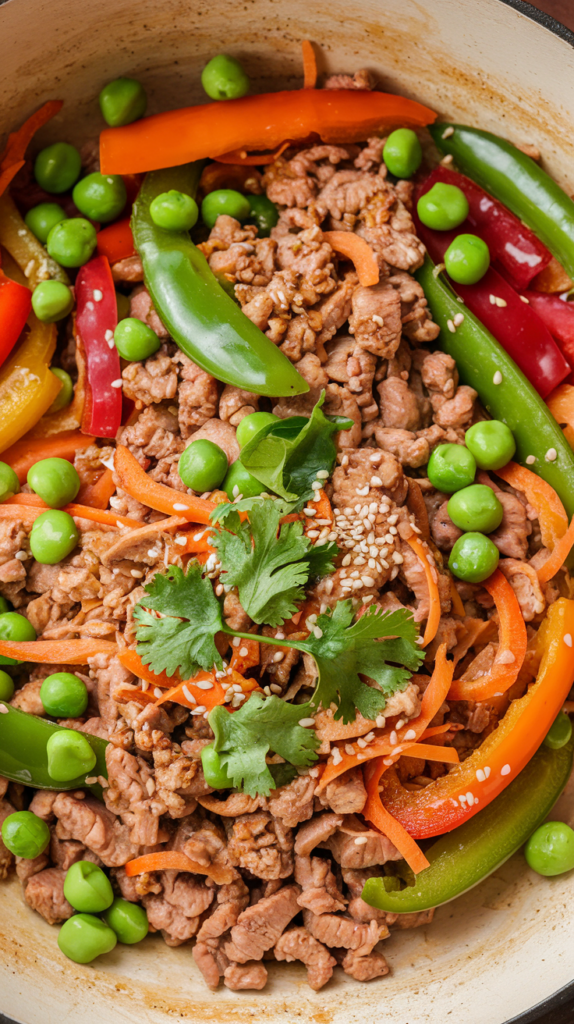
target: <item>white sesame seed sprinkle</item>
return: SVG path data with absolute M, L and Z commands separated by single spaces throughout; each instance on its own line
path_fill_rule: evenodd
M 572 648 L 573 644 L 572 636 L 568 633 L 569 634 L 565 634 L 564 639 L 565 644 L 569 647 Z
M 521 295 L 518 297 L 522 300 L 521 301 L 527 304 L 531 304 L 529 303 L 529 299 L 525 296 Z
M 409 741 L 417 739 L 416 738 L 416 731 L 412 729 L 409 729 L 405 734 L 404 739 L 405 741 Z
M 465 318 L 463 314 L 459 312 L 454 316 L 453 321 L 455 328 L 459 326 L 463 323 Z
M 98 289 L 94 289 L 93 292 L 93 299 L 97 302 L 98 302 L 102 301 L 103 297 L 103 293 L 102 291 Z
M 375 475 L 371 477 L 371 486 L 376 487 L 382 486 L 382 482 L 381 478 Z
M 546 453 L 545 457 L 545 461 L 552 462 L 556 461 L 557 457 L 557 452 L 555 448 L 550 448 Z
M 377 326 L 382 327 L 384 326 L 384 318 L 377 314 L 373 314 L 371 318 L 372 320 Z
M 536 461 L 536 457 L 533 455 L 528 455 L 525 460 L 528 465 L 533 465 Z
M 486 777 L 484 771 L 480 768 L 476 770 L 476 777 L 479 782 L 483 782 L 486 781 Z
M 309 728 L 314 726 L 315 722 L 314 718 L 309 717 L 300 719 L 298 723 L 301 727 L 305 728 Z
M 160 687 L 155 687 L 154 690 L 154 696 L 159 699 L 163 696 L 163 692 Z
M 505 764 L 501 769 L 501 776 L 505 776 L 511 773 L 511 768 L 509 764 Z
M 502 373 L 498 370 L 494 373 L 493 378 L 493 382 L 495 385 L 499 385 L 502 383 L 503 379 Z
M 448 329 L 451 333 L 455 333 L 456 332 L 456 328 L 454 324 L 453 320 L 449 319 L 447 321 L 447 325 Z
M 122 387 L 122 379 L 120 378 L 111 382 L 111 387 L 115 389 L 118 389 Z
M 488 779 L 491 773 L 491 769 L 489 766 L 485 766 L 484 769 L 484 773 L 486 778 Z
M 198 681 L 195 685 L 200 689 L 203 690 L 208 690 L 212 689 L 214 684 L 209 680 Z
M 332 762 L 334 766 L 340 764 L 343 759 L 338 747 L 335 747 L 333 751 L 332 758 Z
M 448 126 L 442 134 L 442 139 L 446 139 L 454 134 L 454 130 L 453 126 Z
M 354 843 L 355 845 L 359 846 L 367 844 L 368 840 L 368 836 L 359 836 L 355 838 Z
M 302 510 L 304 514 L 309 517 L 313 517 L 317 515 L 317 510 L 306 507 Z
M 181 503 L 177 502 L 179 503 L 174 503 L 173 507 L 175 511 L 188 511 L 190 507 L 185 504 Z
M 344 748 L 346 753 L 350 756 L 354 756 L 355 754 L 355 750 L 352 744 L 347 743 Z
M 328 479 L 329 475 L 328 471 L 326 470 L 319 470 L 317 473 L 317 479 L 320 480 L 324 480 Z

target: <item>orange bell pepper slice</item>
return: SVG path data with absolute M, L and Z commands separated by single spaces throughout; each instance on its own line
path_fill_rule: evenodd
M 558 540 L 565 534 L 568 524 L 568 519 L 563 503 L 554 489 L 539 476 L 528 469 L 510 461 L 507 465 L 495 471 L 498 476 L 515 489 L 524 493 L 528 501 L 537 512 L 539 517 L 542 541 L 545 547 L 552 551 Z M 559 387 L 553 394 L 561 390 Z
M 24 164 L 26 150 L 35 133 L 61 110 L 64 101 L 54 101 L 45 102 L 34 114 L 30 116 L 18 130 L 9 134 L 6 146 L 0 157 L 0 196 L 4 192 L 14 177 Z

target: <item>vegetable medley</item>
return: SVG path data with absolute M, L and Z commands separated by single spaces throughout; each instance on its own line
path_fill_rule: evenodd
M 63 106 L 50 100 L 8 139 L 0 163 L 0 878 L 16 869 L 26 903 L 55 925 L 60 953 L 81 965 L 158 930 L 171 947 L 186 943 L 209 988 L 262 989 L 269 960 L 302 961 L 315 991 L 328 982 L 337 966 L 360 982 L 388 974 L 384 945 L 394 929 L 429 925 L 436 908 L 479 882 L 522 846 L 529 866 L 543 876 L 574 868 L 574 832 L 563 822 L 545 821 L 569 776 L 573 759 L 574 595 L 571 579 L 574 505 L 574 203 L 540 167 L 538 153 L 472 127 L 439 123 L 430 108 L 379 90 L 366 71 L 331 76 L 318 87 L 313 45 L 303 42 L 304 89 L 253 96 L 239 61 L 221 53 L 207 63 L 200 78 L 210 103 L 147 117 L 142 83 L 121 77 L 102 88 L 100 147 L 59 140 L 34 153 L 33 137 Z

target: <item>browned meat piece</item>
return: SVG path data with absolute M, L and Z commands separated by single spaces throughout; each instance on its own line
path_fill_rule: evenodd
M 59 923 L 69 918 L 74 914 L 74 910 L 64 896 L 63 888 L 66 875 L 64 871 L 58 868 L 48 868 L 34 875 L 28 880 L 24 893 L 24 898 L 30 907 L 40 913 L 49 924 Z
M 212 903 L 215 893 L 213 888 L 208 888 L 204 880 L 198 876 L 185 873 L 178 874 L 174 871 L 163 871 L 162 875 L 163 889 L 163 898 L 171 905 L 180 911 L 188 918 L 196 918 L 203 914 Z
M 353 293 L 352 302 L 352 313 L 349 319 L 349 333 L 354 335 L 356 344 L 377 356 L 388 358 L 394 355 L 399 345 L 401 336 L 400 297 L 397 291 L 385 280 L 371 287 L 358 286 Z
M 282 825 L 280 819 L 274 819 L 268 812 L 259 811 L 252 814 L 244 814 L 232 821 L 225 820 L 225 825 L 228 832 L 228 856 L 231 864 L 248 870 L 257 877 L 269 880 L 288 877 L 293 872 L 293 841 L 291 829 Z
M 36 790 L 29 807 L 30 810 L 44 821 L 51 821 L 54 816 L 54 803 L 58 795 L 58 791 L 40 790 Z
M 445 500 L 440 506 L 434 514 L 430 522 L 432 538 L 437 547 L 444 551 L 449 552 L 452 548 L 457 540 L 462 536 L 462 531 L 454 525 L 448 514 L 448 500 Z
M 474 403 L 477 397 L 477 392 L 472 388 L 465 385 L 460 385 L 452 399 L 447 399 L 444 395 L 437 393 L 431 393 L 431 402 L 433 409 L 433 418 L 435 423 L 444 428 L 467 428 L 472 420 L 474 409 Z
M 322 844 L 331 851 L 336 861 L 344 868 L 361 868 L 384 864 L 390 861 L 401 859 L 401 855 L 388 838 L 376 832 L 367 829 L 360 835 L 347 833 L 339 830 Z
M 90 670 L 97 680 L 97 701 L 100 716 L 106 725 L 113 725 L 118 717 L 118 708 L 112 696 L 116 688 L 133 680 L 132 674 L 122 666 L 117 657 L 111 657 L 107 654 L 98 654 L 89 659 Z
M 68 793 L 59 793 L 54 803 L 54 812 L 57 818 L 56 833 L 59 839 L 76 839 L 98 855 L 106 866 L 121 866 L 138 855 L 138 849 L 129 841 L 129 828 L 119 822 L 115 815 L 110 812 L 97 800 L 89 795 L 80 800 Z
M 119 282 L 127 282 L 138 283 L 143 281 L 143 267 L 139 256 L 133 255 L 117 262 L 112 265 L 111 270 L 113 280 Z
M 390 498 L 398 505 L 403 505 L 407 494 L 408 487 L 401 465 L 392 455 L 386 452 L 373 452 L 370 448 L 345 451 L 347 462 L 336 467 L 332 476 L 334 490 L 332 502 L 336 507 L 343 510 L 347 507 L 354 508 L 358 505 L 362 507 L 375 502 L 380 503 L 384 497 Z
M 321 317 L 322 324 L 317 340 L 318 346 L 327 343 L 345 323 L 351 313 L 353 294 L 358 282 L 356 274 L 352 272 L 344 276 L 343 280 L 331 294 L 319 304 L 318 310 Z
M 291 962 L 298 959 L 307 966 L 307 980 L 310 987 L 318 992 L 331 978 L 333 969 L 337 962 L 331 955 L 328 949 L 308 933 L 304 927 L 297 927 L 285 931 L 275 945 L 274 950 L 275 960 Z
M 203 426 L 207 421 L 215 417 L 217 411 L 220 387 L 217 380 L 194 363 L 183 353 L 178 351 L 172 361 L 179 366 L 180 383 L 177 394 L 178 406 L 178 418 L 181 435 L 185 439 L 191 436 L 196 428 Z
M 229 958 L 239 963 L 245 963 L 250 960 L 260 960 L 264 952 L 272 948 L 288 924 L 300 910 L 297 900 L 300 891 L 298 886 L 292 885 L 281 889 L 271 896 L 262 899 L 242 912 L 239 916 L 237 924 L 231 928 L 231 941 L 226 944 L 225 951 Z
M 417 431 L 421 425 L 421 411 L 415 394 L 409 387 L 407 382 L 399 377 L 393 376 L 381 382 L 377 387 L 380 397 L 381 419 L 385 427 L 411 431 Z
M 83 844 L 75 840 L 60 840 L 54 831 L 52 834 L 49 848 L 50 852 L 50 857 L 53 865 L 65 871 L 74 863 L 81 859 L 85 859 L 86 849 Z
M 251 814 L 261 808 L 267 808 L 267 801 L 265 797 L 251 797 L 244 793 L 233 793 L 223 801 L 214 796 L 199 797 L 198 802 L 205 808 L 224 817 L 231 817 L 236 818 L 243 815 Z
M 158 841 L 159 815 L 165 812 L 167 808 L 155 793 L 155 784 L 153 773 L 144 758 L 137 758 L 125 750 L 110 744 L 106 749 L 106 758 L 109 786 L 104 793 L 106 807 L 115 814 L 120 816 L 122 821 L 130 827 L 130 840 L 137 846 L 154 846 Z
M 366 789 L 364 785 L 361 767 L 357 767 L 349 770 L 328 784 L 322 796 L 322 802 L 326 803 L 335 814 L 348 814 L 359 813 L 363 810 L 367 797 Z
M 366 903 L 361 896 L 365 883 L 369 877 L 378 877 L 381 873 L 375 867 L 359 869 L 342 868 L 343 879 L 348 887 L 351 898 L 348 905 L 348 912 L 355 921 L 366 924 L 372 920 L 388 924 L 389 915 Z
M 419 343 L 428 342 L 435 339 L 439 333 L 439 326 L 433 322 L 422 287 L 409 273 L 402 271 L 393 274 L 388 280 L 399 292 L 401 300 L 401 316 L 403 333 L 410 339 Z
M 368 981 L 378 977 L 382 977 L 389 973 L 389 967 L 384 957 L 380 952 L 374 951 L 366 955 L 359 955 L 356 951 L 351 949 L 346 954 L 341 962 L 344 972 L 359 981 Z
M 438 351 L 427 354 L 422 361 L 421 372 L 423 383 L 430 393 L 436 392 L 451 400 L 454 396 L 458 385 L 459 379 L 455 361 L 451 356 L 446 353 Z
M 26 579 L 26 569 L 23 562 L 15 557 L 17 553 L 28 548 L 27 535 L 22 521 L 16 520 L 5 520 L 0 523 L 0 583 L 8 584 Z
M 380 171 L 384 176 L 385 168 L 381 166 L 383 161 L 382 154 L 385 139 L 378 136 L 375 136 L 368 139 L 366 144 L 354 161 L 354 166 L 367 171 L 371 170 Z
M 502 522 L 499 528 L 488 536 L 498 548 L 501 554 L 513 559 L 525 560 L 528 552 L 528 538 L 532 531 L 532 525 L 527 517 L 525 508 L 516 496 L 510 493 L 496 490 L 496 494 L 503 506 L 504 512 Z
M 14 707 L 31 714 L 39 716 L 45 716 L 44 708 L 40 696 L 40 690 L 43 680 L 38 679 L 25 683 L 21 688 L 16 690 L 10 704 Z
M 224 985 L 232 991 L 253 990 L 260 990 L 264 988 L 266 984 L 268 975 L 265 966 L 261 963 L 254 962 L 239 965 L 235 963 L 230 963 L 228 967 L 223 971 Z
M 234 427 L 228 422 L 214 418 L 208 420 L 197 430 L 191 436 L 190 443 L 196 440 L 203 439 L 209 440 L 221 447 L 226 454 L 230 464 L 238 459 L 240 450 L 239 445 L 236 439 L 236 432 Z
M 329 860 L 321 857 L 296 856 L 295 863 L 295 880 L 303 889 L 298 899 L 299 906 L 312 910 L 315 914 L 344 910 L 347 902 L 337 887 L 336 879 L 331 869 Z
M 179 432 L 177 415 L 167 406 L 162 404 L 145 407 L 134 423 L 120 429 L 117 439 L 119 443 L 125 445 L 135 454 L 141 453 L 147 457 L 160 459 L 182 451 L 183 445 L 179 436 Z
M 409 929 L 425 926 L 432 922 L 436 908 L 432 908 L 427 910 L 419 912 L 409 913 L 394 915 L 388 915 L 388 918 L 397 918 L 394 920 L 389 920 L 389 924 L 393 927 L 400 930 Z
M 219 416 L 222 421 L 228 422 L 236 428 L 244 417 L 258 411 L 260 396 L 231 385 L 225 385 L 219 401 Z
M 50 865 L 50 858 L 47 853 L 42 853 L 32 860 L 16 857 L 16 874 L 20 881 L 25 885 L 32 876 L 42 871 Z
M 161 931 L 165 942 L 169 946 L 178 946 L 186 942 L 196 934 L 199 928 L 200 920 L 198 916 L 187 916 L 179 906 L 173 905 L 159 895 L 150 894 L 144 897 L 143 901 L 150 925 L 157 930 Z
M 375 84 L 372 76 L 368 69 L 361 69 L 351 76 L 344 74 L 335 74 L 328 77 L 324 85 L 324 89 L 344 89 L 365 91 L 372 90 Z M 383 140 L 377 139 L 377 142 L 382 143 Z M 355 162 L 356 166 L 362 166 L 356 162 Z
M 279 206 L 296 207 L 304 209 L 314 200 L 316 191 L 316 183 L 309 175 L 297 176 L 289 165 L 281 158 L 267 168 L 262 180 L 268 198 Z
M 367 424 L 363 431 L 363 437 L 369 437 L 374 435 L 377 444 L 380 448 L 394 456 L 402 466 L 417 468 L 427 464 L 430 457 L 430 449 L 427 440 L 410 431 L 385 427 L 382 420 L 376 420 Z
M 130 299 L 130 316 L 138 319 L 145 323 L 153 329 L 160 338 L 167 338 L 169 333 L 162 323 L 154 308 L 153 307 L 151 297 L 143 285 L 141 288 L 136 288 L 132 293 Z
M 306 928 L 315 938 L 329 947 L 342 947 L 349 950 L 354 950 L 359 955 L 368 955 L 380 939 L 387 937 L 388 929 L 386 925 L 372 921 L 368 924 L 355 922 L 350 917 L 332 914 L 324 914 L 317 916 L 308 910 L 304 910 L 303 915 Z
M 177 392 L 178 384 L 178 378 L 177 371 L 171 359 L 163 348 L 143 362 L 129 362 L 122 372 L 123 390 L 125 395 L 135 401 L 141 401 L 145 406 L 174 398 Z
M 14 863 L 14 855 L 6 848 L 0 834 L 0 880 L 5 879 Z M 0 827 L 3 822 L 10 814 L 14 813 L 15 809 L 8 801 L 2 799 L 0 802 Z
M 240 913 L 246 908 L 249 902 L 249 891 L 243 881 L 239 878 L 230 884 L 218 887 L 216 897 L 216 905 L 209 917 L 204 920 L 198 933 L 198 942 L 204 942 L 208 940 L 216 939 L 223 935 L 236 924 Z
M 209 988 L 215 991 L 218 987 L 220 979 L 230 964 L 229 960 L 224 951 L 220 947 L 220 939 L 202 941 L 198 939 L 194 945 L 192 952 L 196 964 Z
M 295 842 L 295 855 L 308 856 L 317 845 L 324 842 L 329 839 L 342 824 L 343 820 L 342 816 L 327 812 L 316 816 L 306 824 L 299 828 Z
M 302 775 L 294 778 L 292 782 L 273 791 L 269 798 L 269 808 L 273 816 L 281 819 L 284 825 L 291 828 L 312 817 L 314 805 L 314 795 L 318 780 L 308 775 Z

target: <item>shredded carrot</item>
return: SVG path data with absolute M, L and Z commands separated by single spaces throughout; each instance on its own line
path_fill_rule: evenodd
M 232 656 L 230 662 L 230 667 L 244 677 L 246 671 L 259 665 L 260 661 L 260 644 L 256 639 L 248 640 L 242 639 L 237 646 L 232 647 Z
M 92 483 L 81 486 L 78 495 L 78 503 L 90 506 L 94 508 L 104 510 L 108 508 L 109 502 L 115 491 L 115 484 L 113 478 L 113 471 L 107 467 L 102 474 Z
M 128 877 L 133 877 L 140 874 L 154 871 L 173 870 L 190 872 L 209 876 L 218 884 L 229 884 L 235 876 L 235 872 L 230 866 L 222 865 L 213 862 L 207 865 L 194 861 L 183 852 L 172 850 L 165 850 L 147 854 L 128 862 L 125 866 L 125 872 Z
M 98 654 L 108 654 L 114 657 L 118 652 L 117 644 L 98 638 L 84 638 L 71 640 L 35 641 L 18 642 L 0 640 L 0 655 L 33 663 L 52 664 L 69 664 L 80 665 L 88 663 L 88 659 Z
M 38 495 L 32 494 L 20 493 L 0 504 L 0 518 L 10 519 L 22 518 L 27 522 L 32 522 L 49 507 Z M 136 520 L 121 516 L 112 511 L 89 507 L 76 503 L 70 503 L 61 509 L 74 517 L 116 527 L 125 526 L 135 529 L 145 528 L 143 524 Z
M 507 691 L 516 680 L 525 658 L 527 646 L 527 636 L 526 627 L 518 601 L 512 587 L 501 571 L 498 569 L 482 584 L 494 600 L 499 618 L 499 643 L 497 659 L 505 655 L 509 658 L 508 662 L 496 660 L 490 672 L 474 680 L 454 680 L 448 695 L 450 700 L 465 700 L 480 701 Z
M 427 646 L 435 637 L 440 623 L 441 613 L 440 597 L 438 587 L 438 576 L 436 568 L 430 564 L 426 546 L 414 535 L 406 541 L 422 563 L 429 591 L 429 612 L 423 640 L 423 646 Z
M 188 521 L 209 524 L 209 518 L 216 505 L 210 501 L 182 493 L 153 480 L 147 475 L 131 452 L 124 445 L 118 445 L 115 452 L 114 465 L 119 481 L 119 486 L 129 495 L 149 507 L 170 515 L 180 515 Z
M 148 667 L 144 665 L 140 656 L 135 649 L 125 648 L 118 653 L 119 661 L 126 669 L 138 677 L 150 683 L 155 687 L 166 688 L 172 688 L 174 684 L 174 676 L 168 676 L 165 672 L 161 673 L 154 673 Z
M 9 134 L 6 146 L 0 157 L 0 195 L 4 192 L 16 174 L 24 164 L 26 149 L 37 131 L 60 111 L 63 105 L 63 101 L 47 101 L 43 106 L 27 119 L 18 130 Z
M 155 704 L 157 699 L 153 691 L 149 689 L 145 690 L 128 684 L 125 684 L 113 690 L 113 698 L 115 702 L 124 704 L 132 702 L 145 706 L 149 704 Z
M 334 513 L 329 499 L 325 491 L 322 489 L 317 491 L 315 500 L 307 502 L 305 507 L 316 512 L 315 516 L 304 516 L 305 524 L 304 528 L 306 533 L 317 528 L 317 520 L 328 520 L 331 527 L 334 522 Z M 321 530 L 325 524 L 320 524 Z M 287 515 L 283 521 L 287 521 Z
M 376 285 L 379 281 L 379 268 L 376 257 L 372 249 L 363 238 L 351 231 L 339 231 L 335 230 L 323 232 L 323 239 L 328 242 L 332 248 L 352 261 L 357 272 L 360 284 L 365 287 Z
M 214 671 L 201 671 L 190 680 L 179 682 L 157 700 L 158 705 L 170 701 L 197 711 L 198 707 L 203 707 L 205 712 L 209 712 L 215 707 L 224 703 L 226 691 L 222 686 Z M 258 688 L 258 683 L 252 679 L 246 679 L 235 670 L 228 671 L 224 679 L 228 685 L 240 685 L 244 693 L 249 693 Z M 206 690 L 201 684 L 212 684 Z
M 538 578 L 541 584 L 549 581 L 558 571 L 563 565 L 567 558 L 574 543 L 574 516 L 565 534 L 556 544 L 550 556 L 540 569 L 537 570 Z
M 381 756 L 364 768 L 364 774 L 367 793 L 367 800 L 362 813 L 378 830 L 390 840 L 416 875 L 429 866 L 428 860 L 416 842 L 405 829 L 387 810 L 382 803 L 378 789 L 379 780 L 388 766 L 384 764 L 384 760 Z
M 217 155 L 217 162 L 227 164 L 235 164 L 239 166 L 264 166 L 274 163 L 288 147 L 291 142 L 288 140 L 281 143 L 275 150 L 262 153 L 249 153 L 245 150 L 233 150 L 226 153 Z
M 305 39 L 301 43 L 303 64 L 304 76 L 304 89 L 314 89 L 317 84 L 318 71 L 317 66 L 316 57 L 313 45 L 310 41 Z
M 358 766 L 365 761 L 380 756 L 390 757 L 397 748 L 401 749 L 425 738 L 429 722 L 434 718 L 445 699 L 451 685 L 454 665 L 446 659 L 446 644 L 441 644 L 436 654 L 433 674 L 424 693 L 419 716 L 398 730 L 391 723 L 380 730 L 375 730 L 375 739 L 365 747 L 351 746 L 354 752 L 350 755 L 347 751 L 348 742 L 337 747 L 339 761 L 335 764 L 333 760 L 333 751 L 322 775 L 317 790 L 317 794 L 332 781 L 350 768 Z
M 465 618 L 466 614 L 465 608 L 457 589 L 453 578 L 451 576 L 450 584 L 451 602 L 454 613 L 460 617 Z
M 105 554 L 105 561 L 107 565 L 119 557 L 130 557 L 127 553 L 134 543 L 140 544 L 151 538 L 155 539 L 158 533 L 174 531 L 188 522 L 180 516 L 171 516 L 153 523 L 144 525 L 140 523 L 129 533 L 123 534 Z M 113 515 L 113 513 L 105 513 L 105 515 Z
M 29 470 L 37 461 L 51 457 L 57 457 L 73 461 L 76 452 L 85 449 L 95 442 L 95 438 L 76 431 L 68 431 L 46 438 L 31 438 L 26 435 L 2 453 L 2 460 L 13 468 L 21 484 L 25 482 Z
M 505 466 L 495 471 L 498 476 L 515 489 L 524 493 L 528 501 L 538 513 L 542 540 L 544 546 L 552 551 L 558 540 L 565 534 L 568 524 L 568 518 L 562 502 L 555 490 L 545 481 L 530 470 L 511 461 Z

